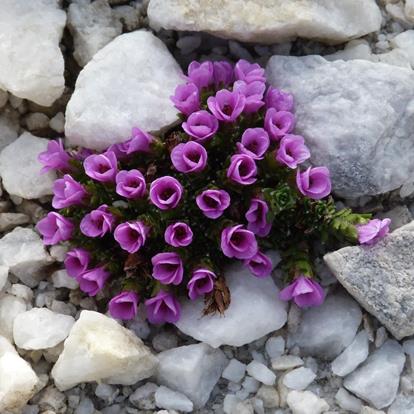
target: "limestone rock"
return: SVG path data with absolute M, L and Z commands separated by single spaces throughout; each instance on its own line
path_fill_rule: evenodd
M 0 336 L 7 338 L 11 343 L 13 340 L 13 326 L 15 318 L 20 314 L 26 311 L 27 306 L 25 301 L 23 299 L 16 297 L 12 295 L 5 295 L 0 298 Z

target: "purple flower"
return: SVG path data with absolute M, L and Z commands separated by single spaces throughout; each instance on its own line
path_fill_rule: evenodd
M 177 222 L 170 225 L 166 228 L 164 235 L 165 242 L 170 245 L 174 247 L 184 247 L 190 245 L 193 239 L 193 233 L 189 225 L 183 222 Z
M 46 245 L 54 245 L 62 241 L 66 241 L 70 239 L 72 235 L 74 228 L 74 224 L 70 220 L 55 212 L 49 212 L 46 217 L 42 219 L 37 223 L 36 228 L 43 237 L 43 243 Z
M 197 87 L 194 83 L 188 83 L 186 84 L 178 85 L 175 90 L 174 96 L 171 96 L 171 99 L 177 109 L 181 112 L 187 116 L 196 111 L 200 109 L 200 100 L 199 91 Z
M 245 229 L 243 225 L 234 225 L 236 226 L 227 227 L 222 231 L 221 236 L 221 249 L 225 256 L 230 258 L 245 259 L 250 259 L 255 256 L 258 250 L 258 245 L 254 233 L 249 230 Z
M 147 317 L 150 323 L 157 324 L 165 322 L 173 323 L 177 322 L 180 318 L 180 307 L 179 303 L 175 297 L 170 293 L 161 290 L 156 296 L 149 299 L 145 301 L 145 305 L 146 309 Z
M 231 157 L 230 165 L 227 171 L 227 177 L 231 180 L 239 184 L 244 185 L 248 185 L 253 184 L 256 180 L 257 168 L 255 162 L 251 157 L 246 154 L 236 154 Z
M 200 268 L 193 272 L 190 280 L 187 285 L 188 293 L 191 300 L 195 300 L 198 297 L 204 294 L 209 293 L 213 290 L 214 286 L 214 281 L 216 277 L 215 273 L 208 269 Z
M 281 139 L 279 149 L 278 147 L 276 158 L 281 164 L 284 164 L 293 169 L 297 168 L 298 165 L 302 163 L 306 160 L 310 158 L 310 152 L 308 148 L 304 143 L 304 139 L 302 136 L 296 135 L 287 134 Z
M 321 286 L 316 282 L 310 278 L 305 276 L 300 276 L 295 278 L 293 282 L 281 291 L 280 290 L 279 297 L 280 299 L 286 301 L 293 299 L 297 306 L 301 308 L 309 307 L 314 306 L 319 306 L 323 303 L 325 294 Z
M 292 111 L 294 102 L 293 100 L 293 96 L 289 93 L 284 92 L 276 88 L 269 86 L 267 91 L 265 97 L 266 108 L 273 108 L 277 111 Z
M 183 263 L 180 257 L 177 253 L 173 252 L 163 252 L 165 253 L 160 253 L 152 257 L 151 261 L 153 266 L 153 277 L 158 280 L 163 284 L 167 285 L 169 284 L 178 285 L 182 282 L 184 271 Z
M 285 111 L 278 111 L 273 108 L 269 108 L 266 112 L 264 124 L 265 128 L 269 134 L 270 138 L 277 141 L 281 139 L 285 135 L 289 133 L 293 130 L 295 123 L 295 118 L 293 114 L 289 112 Z
M 214 135 L 218 129 L 218 122 L 216 118 L 208 112 L 204 110 L 192 113 L 188 118 L 187 121 L 182 123 L 182 127 L 185 132 L 199 142 L 203 142 Z
M 107 182 L 114 181 L 115 177 L 117 173 L 117 159 L 115 153 L 112 151 L 107 151 L 106 153 L 100 154 L 94 154 L 89 156 L 85 159 L 84 164 L 85 173 L 90 177 L 95 180 L 102 182 Z
M 114 224 L 115 220 L 114 216 L 110 213 L 107 205 L 102 205 L 97 209 L 92 211 L 84 216 L 80 223 L 80 231 L 85 235 L 89 237 L 102 237 L 106 234 L 111 231 Z
M 303 195 L 308 197 L 314 199 L 318 200 L 323 198 L 330 194 L 331 190 L 331 185 L 330 176 L 328 168 L 324 167 L 310 167 L 303 172 L 297 171 L 296 179 L 296 183 L 299 190 Z
M 115 228 L 114 233 L 114 239 L 118 242 L 122 249 L 130 253 L 135 253 L 143 247 L 145 243 L 150 229 L 143 222 L 138 220 L 139 221 L 127 222 L 120 224 Z
M 214 97 L 212 96 L 207 99 L 207 103 L 208 107 L 215 117 L 219 120 L 225 122 L 234 122 L 237 118 L 244 110 L 246 100 L 245 96 L 240 93 L 236 91 L 232 92 L 225 89 L 223 89 L 218 91 Z
M 357 225 L 358 240 L 360 244 L 369 245 L 373 245 L 386 236 L 389 232 L 389 226 L 392 221 L 388 218 L 382 219 L 373 219 L 365 224 Z
M 155 180 L 151 183 L 150 190 L 150 199 L 152 203 L 162 210 L 167 210 L 175 208 L 179 203 L 181 199 L 183 192 L 183 188 L 177 179 L 170 176 L 164 176 Z
M 150 152 L 150 146 L 154 139 L 154 137 L 138 128 L 134 127 L 132 130 L 132 136 L 128 142 L 127 155 L 138 152 Z
M 262 252 L 258 251 L 252 258 L 245 261 L 245 264 L 254 276 L 260 278 L 266 277 L 270 275 L 272 271 L 272 263 L 271 259 Z
M 270 143 L 269 137 L 266 131 L 262 128 L 249 128 L 244 131 L 241 139 L 241 143 L 237 143 L 237 147 L 240 153 L 243 153 L 247 155 L 256 160 L 264 159 L 262 158 L 269 147 Z
M 213 76 L 214 70 L 212 62 L 208 61 L 201 63 L 196 61 L 192 61 L 188 67 L 188 80 L 196 85 L 200 89 L 209 86 L 213 81 Z
M 113 152 L 118 160 L 122 160 L 128 157 L 128 150 L 131 139 L 128 140 L 121 143 L 113 144 L 107 148 L 106 152 Z
M 187 141 L 189 142 L 179 144 L 174 147 L 171 153 L 171 159 L 172 163 L 176 170 L 183 173 L 193 173 L 202 171 L 206 167 L 207 161 L 207 152 L 203 146 L 196 142 L 192 141 Z
M 221 216 L 225 210 L 229 207 L 230 203 L 230 195 L 224 190 L 213 189 L 204 190 L 204 191 L 196 197 L 196 203 L 205 216 L 212 219 L 215 219 Z
M 110 276 L 109 272 L 107 272 L 103 266 L 91 269 L 79 275 L 77 279 L 79 283 L 79 286 L 82 291 L 86 293 L 90 296 L 95 296 L 104 286 L 107 280 Z
M 78 278 L 82 273 L 86 272 L 90 263 L 90 255 L 88 251 L 82 248 L 76 248 L 66 253 L 64 264 L 68 275 L 74 278 Z
M 256 81 L 265 82 L 266 80 L 265 75 L 265 71 L 260 65 L 256 63 L 252 64 L 244 59 L 240 59 L 236 64 L 234 70 L 236 79 L 239 80 L 245 81 L 246 83 L 250 83 Z
M 64 150 L 62 138 L 57 140 L 47 142 L 48 143 L 46 151 L 40 153 L 38 157 L 39 162 L 44 165 L 40 172 L 44 173 L 52 169 L 65 171 L 70 169 L 70 163 L 69 165 L 70 158 L 69 154 Z
M 145 179 L 143 175 L 140 171 L 135 169 L 127 171 L 124 170 L 119 172 L 116 176 L 116 193 L 126 198 L 130 199 L 141 198 L 145 195 L 146 191 L 146 184 Z
M 246 100 L 244 110 L 245 113 L 253 113 L 258 111 L 264 104 L 263 100 L 263 95 L 266 87 L 264 83 L 259 81 L 254 81 L 250 83 L 247 83 L 244 81 L 239 80 L 234 83 L 233 90 L 238 92 L 245 96 Z
M 138 304 L 139 298 L 137 293 L 132 291 L 124 291 L 119 294 L 111 299 L 108 306 L 110 314 L 114 318 L 124 320 L 129 320 L 134 319 L 137 314 L 138 308 Z
M 214 61 L 213 64 L 213 75 L 214 83 L 216 87 L 221 87 L 229 85 L 233 80 L 233 69 L 232 65 L 228 62 L 224 61 Z
M 87 195 L 87 192 L 82 185 L 73 179 L 69 174 L 65 174 L 63 178 L 55 180 L 53 187 L 54 196 L 52 200 L 52 205 L 55 209 L 59 209 L 69 207 L 69 206 L 81 204 Z
M 254 233 L 260 237 L 264 237 L 268 235 L 272 227 L 272 223 L 267 222 L 267 215 L 269 211 L 269 207 L 265 201 L 257 198 L 253 198 L 249 208 L 245 215 L 245 217 L 248 222 L 247 228 Z

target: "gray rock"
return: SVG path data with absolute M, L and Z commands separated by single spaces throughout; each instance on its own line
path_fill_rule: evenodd
M 0 117 L 0 151 L 5 147 L 11 143 L 17 138 L 18 134 L 17 132 L 19 128 L 18 124 L 13 120 L 9 117 L 6 117 L 5 114 L 1 114 Z
M 248 364 L 246 369 L 247 369 L 248 374 L 258 381 L 266 385 L 271 385 L 275 384 L 276 376 L 267 366 L 260 362 L 254 361 L 253 361 Z
M 319 414 L 328 410 L 329 406 L 325 400 L 320 398 L 313 393 L 309 391 L 300 391 L 292 390 L 287 396 L 287 403 L 293 414 Z
M 361 407 L 362 409 L 362 404 L 361 400 L 358 399 L 349 393 L 343 388 L 340 388 L 336 394 L 335 395 L 335 400 L 336 402 L 340 407 L 348 412 L 356 413 L 360 413 Z
M 313 382 L 316 377 L 316 375 L 311 369 L 303 367 L 299 367 L 287 373 L 283 378 L 283 382 L 285 386 L 291 389 L 300 390 L 304 390 Z
M 412 414 L 414 411 L 414 396 L 410 395 L 411 396 L 405 396 L 401 394 L 397 396 L 397 397 L 393 403 L 388 410 L 388 414 Z
M 327 254 L 324 259 L 338 280 L 365 309 L 372 314 L 398 339 L 414 334 L 414 293 L 412 281 L 414 270 L 414 258 L 412 246 L 414 242 L 414 221 L 393 232 L 375 246 L 368 248 L 360 246 L 346 247 L 335 252 Z
M 326 165 L 331 170 L 334 192 L 347 198 L 354 198 L 364 195 L 375 195 L 393 190 L 414 179 L 414 166 L 412 159 L 414 155 L 414 142 L 411 137 L 414 126 L 414 77 L 411 70 L 380 63 L 358 60 L 328 62 L 320 56 L 292 57 L 275 56 L 270 59 L 267 67 L 268 79 L 270 83 L 280 88 L 288 90 L 294 94 L 296 102 L 297 132 L 304 136 L 312 152 L 311 162 L 320 165 Z
M 232 358 L 229 362 L 222 374 L 222 377 L 226 379 L 235 383 L 240 382 L 243 378 L 245 376 L 246 368 L 246 364 L 242 363 L 236 359 Z
M 7 213 L 0 213 L 0 232 L 5 232 L 10 230 L 20 225 L 26 224 L 30 221 L 30 217 L 25 214 L 19 213 L 9 213 L 5 212 Z
M 184 412 L 193 412 L 193 404 L 191 400 L 183 394 L 173 391 L 164 386 L 160 386 L 155 393 L 155 401 L 157 406 L 161 408 L 165 408 L 170 410 L 178 410 Z

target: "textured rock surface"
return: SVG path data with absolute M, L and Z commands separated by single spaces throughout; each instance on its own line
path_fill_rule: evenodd
M 318 397 L 310 391 L 295 391 L 297 390 L 289 392 L 287 396 L 287 403 L 293 414 L 319 414 L 328 410 L 329 406 L 325 400 Z
M 131 385 L 140 380 L 150 377 L 154 372 L 157 360 L 139 338 L 130 331 L 124 328 L 114 320 L 96 312 L 88 311 L 82 311 L 80 317 L 76 322 L 64 344 L 64 349 L 52 371 L 52 376 L 57 387 L 61 390 L 66 390 L 82 382 L 101 381 L 116 384 Z
M 304 135 L 312 151 L 312 159 L 314 163 L 328 166 L 331 172 L 335 192 L 347 198 L 384 193 L 397 188 L 406 182 L 414 180 L 414 165 L 412 161 L 414 154 L 414 142 L 411 137 L 414 126 L 414 73 L 410 70 L 381 63 L 376 63 L 360 60 L 328 62 L 320 56 L 293 57 L 275 56 L 268 63 L 267 70 L 269 83 L 294 93 L 296 102 L 297 132 Z
M 340 282 L 368 312 L 372 313 L 398 339 L 414 334 L 414 290 L 413 286 L 414 264 L 413 246 L 414 240 L 414 222 L 411 222 L 390 234 L 375 246 L 369 249 L 359 246 L 347 247 L 326 255 L 324 260 Z
M 379 29 L 381 22 L 381 13 L 373 0 L 360 1 L 356 0 L 344 0 L 340 2 L 333 2 L 326 0 L 316 2 L 308 0 L 287 2 L 282 0 L 269 1 L 263 0 L 257 0 L 246 2 L 242 0 L 229 0 L 224 2 L 219 0 L 205 0 L 201 2 L 195 2 L 191 0 L 151 0 L 148 11 L 151 25 L 156 28 L 161 27 L 168 29 L 196 31 L 205 31 L 226 38 L 233 38 L 243 41 L 252 41 L 262 43 L 275 43 L 298 37 L 319 39 L 334 43 L 344 41 L 354 37 L 358 37 Z
M 0 117 L 0 151 L 5 147 L 11 143 L 16 139 L 18 135 L 17 131 L 19 126 L 10 118 L 3 114 L 1 114 Z
M 408 30 L 402 33 L 401 33 L 396 36 L 391 40 L 391 44 L 395 47 L 403 51 L 407 54 L 409 61 L 412 67 L 414 67 L 414 30 Z
M 1 0 L 0 7 L 0 88 L 9 91 L 18 97 L 28 99 L 45 106 L 49 106 L 62 94 L 64 87 L 64 61 L 59 45 L 66 19 L 64 11 L 59 8 L 57 0 Z
M 25 301 L 21 298 L 16 297 L 12 295 L 5 295 L 0 298 L 0 336 L 7 338 L 11 343 L 13 340 L 13 326 L 15 318 L 20 314 L 25 312 L 27 307 Z
M 103 149 L 116 142 L 121 142 L 129 138 L 132 127 L 139 127 L 148 131 L 160 130 L 175 121 L 177 112 L 169 99 L 178 83 L 182 83 L 181 70 L 162 42 L 148 31 L 137 31 L 119 36 L 99 51 L 80 73 L 77 79 L 75 90 L 67 106 L 65 131 L 69 143 L 95 149 Z

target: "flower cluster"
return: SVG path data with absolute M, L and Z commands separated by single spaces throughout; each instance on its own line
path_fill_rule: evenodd
M 186 295 L 191 301 L 203 296 L 210 305 L 206 311 L 223 310 L 221 304 L 215 302 L 215 289 L 226 293 L 224 267 L 237 259 L 257 278 L 269 277 L 274 266 L 265 251 L 275 248 L 282 252 L 287 285 L 280 295 L 283 300 L 293 299 L 299 306 L 314 306 L 322 303 L 325 293 L 316 281 L 312 264 L 314 240 L 326 240 L 331 236 L 365 244 L 373 244 L 387 233 L 389 221 L 372 220 L 366 215 L 355 214 L 347 210 L 336 211 L 331 196 L 330 170 L 323 166 L 309 165 L 311 154 L 303 136 L 295 134 L 294 101 L 292 95 L 266 84 L 265 71 L 260 65 L 241 60 L 233 66 L 226 62 L 191 62 L 185 83 L 177 87 L 171 99 L 180 112 L 181 124 L 158 138 L 135 127 L 129 140 L 111 146 L 102 153 L 82 149 L 66 152 L 61 141 L 50 141 L 47 151 L 38 156 L 45 170 L 56 169 L 60 174 L 54 185 L 53 210 L 36 225 L 47 246 L 67 241 L 70 247 L 64 263 L 68 274 L 77 280 L 82 291 L 103 301 L 109 298 L 109 311 L 116 318 L 133 319 L 141 302 L 144 306 L 148 320 L 153 323 L 176 322 L 180 316 L 180 302 Z

